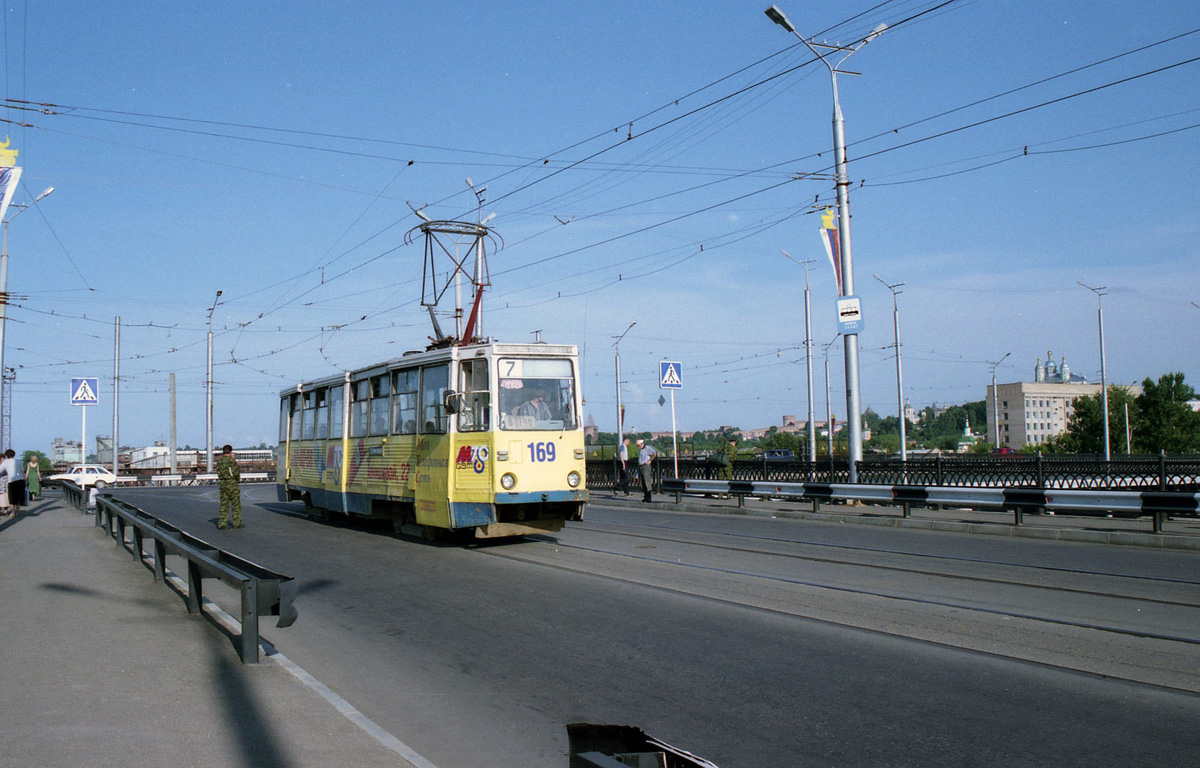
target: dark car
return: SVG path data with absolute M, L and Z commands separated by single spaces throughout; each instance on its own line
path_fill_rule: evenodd
M 790 461 L 794 459 L 793 452 L 787 449 L 771 449 L 764 451 L 763 458 L 767 460 Z

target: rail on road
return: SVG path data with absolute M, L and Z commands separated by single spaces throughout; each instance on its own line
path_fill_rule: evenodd
M 240 618 L 239 655 L 244 664 L 259 662 L 259 617 L 278 616 L 278 627 L 289 627 L 298 616 L 294 603 L 298 588 L 294 579 L 224 551 L 175 527 L 131 505 L 101 493 L 96 498 L 96 526 L 103 528 L 133 555 L 134 559 L 152 569 L 155 581 L 166 584 L 168 577 L 165 561 L 168 555 L 181 557 L 185 562 L 186 580 L 180 579 L 179 587 L 185 594 L 188 613 L 204 615 L 204 579 L 216 579 L 237 591 L 240 596 Z M 153 546 L 148 557 L 146 549 L 147 541 Z

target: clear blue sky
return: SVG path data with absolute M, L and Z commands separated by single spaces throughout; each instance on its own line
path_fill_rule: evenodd
M 491 254 L 484 331 L 500 340 L 574 342 L 584 351 L 585 411 L 606 431 L 615 429 L 613 338 L 637 321 L 621 345 L 629 428 L 669 430 L 670 408 L 658 406 L 657 360 L 682 361 L 679 429 L 775 425 L 784 413 L 804 417 L 802 270 L 779 253 L 810 259 L 816 344 L 833 339 L 835 285 L 819 239 L 817 209 L 832 203 L 829 76 L 798 41 L 763 16 L 767 2 L 609 2 L 586 8 L 540 1 L 453 3 L 8 3 L 4 29 L 7 130 L 26 174 L 14 202 L 26 203 L 49 185 L 57 190 L 10 224 L 10 308 L 4 364 L 18 369 L 12 401 L 14 448 L 48 450 L 51 438 L 79 439 L 81 413 L 67 403 L 71 376 L 100 376 L 102 404 L 88 410 L 88 436 L 112 433 L 113 318 L 121 317 L 121 443 L 140 446 L 169 437 L 168 374 L 178 374 L 179 442 L 203 446 L 206 318 L 217 291 L 215 440 L 243 445 L 275 441 L 278 390 L 302 380 L 380 361 L 421 346 L 431 329 L 419 306 L 422 247 L 404 236 L 418 222 L 406 200 L 443 219 L 475 216 L 467 177 L 486 190 L 483 210 L 505 246 Z M 1099 376 L 1095 297 L 1076 281 L 1104 287 L 1108 379 L 1121 384 L 1178 370 L 1199 385 L 1200 266 L 1200 7 L 1193 1 L 1017 3 L 1011 0 L 780 3 L 802 35 L 851 44 L 883 21 L 893 27 L 852 57 L 839 81 L 849 147 L 856 281 L 867 325 L 861 339 L 862 403 L 885 415 L 896 411 L 891 296 L 871 275 L 905 284 L 900 299 L 906 395 L 918 407 L 983 399 L 992 361 L 1012 352 L 997 372 L 1001 381 L 1027 380 L 1048 349 L 1091 379 Z M 834 414 L 846 415 L 840 343 L 830 349 Z M 823 419 L 824 385 L 817 360 L 817 410 Z M 25 111 L 12 99 L 53 105 Z

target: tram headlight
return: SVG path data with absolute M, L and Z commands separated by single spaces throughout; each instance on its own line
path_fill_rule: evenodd
M 567 477 L 568 487 L 575 488 L 579 487 L 581 480 L 580 474 L 576 471 L 571 471 Z
M 501 485 L 506 490 L 511 490 L 516 486 L 517 480 L 516 476 L 511 473 L 505 473 L 501 478 Z

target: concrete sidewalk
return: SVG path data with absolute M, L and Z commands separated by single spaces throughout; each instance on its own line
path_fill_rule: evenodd
M 178 593 L 154 581 L 151 573 L 85 516 L 57 500 L 41 500 L 25 510 L 25 516 L 0 521 L 0 767 L 115 766 L 253 766 L 257 768 L 325 768 L 329 766 L 408 766 L 412 765 L 357 726 L 288 670 L 267 658 L 259 665 L 242 665 L 232 640 L 207 619 L 189 615 Z
M 1025 514 L 1021 526 L 1015 526 L 1013 513 L 950 508 L 937 509 L 914 506 L 907 519 L 900 508 L 866 504 L 854 506 L 833 502 L 821 502 L 820 511 L 812 512 L 812 503 L 744 496 L 743 501 L 685 494 L 677 504 L 673 493 L 655 493 L 649 504 L 643 502 L 640 488 L 627 497 L 607 489 L 589 489 L 589 503 L 695 513 L 746 515 L 920 529 L 984 535 L 1021 537 L 1192 551 L 1200 551 L 1200 517 L 1179 517 L 1168 520 L 1162 534 L 1154 534 L 1150 518 L 1111 518 L 1099 516 Z

